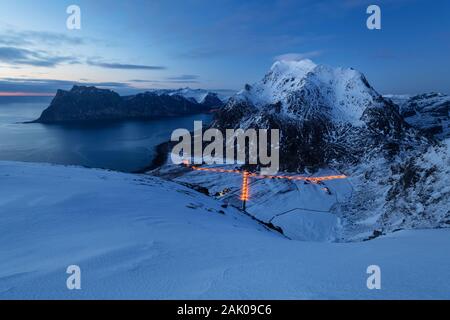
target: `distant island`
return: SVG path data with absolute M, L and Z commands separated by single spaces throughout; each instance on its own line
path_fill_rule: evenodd
M 162 117 L 169 117 L 182 116 L 209 112 L 214 109 L 222 107 L 224 103 L 219 97 L 217 93 L 199 89 L 156 90 L 129 96 L 121 96 L 117 93 L 111 90 L 85 86 L 74 86 L 70 91 L 62 90 L 58 90 L 49 107 L 43 111 L 39 118 L 30 122 L 35 123 L 55 123 L 68 122 L 113 120 L 132 119 L 150 119 Z

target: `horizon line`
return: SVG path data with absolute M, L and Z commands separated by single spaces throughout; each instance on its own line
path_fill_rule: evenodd
M 55 96 L 55 93 L 45 93 L 27 92 L 10 92 L 6 91 L 2 92 L 0 90 L 0 97 L 50 97 Z

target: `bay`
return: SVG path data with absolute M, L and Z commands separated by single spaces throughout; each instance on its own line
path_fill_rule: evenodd
M 127 172 L 132 172 L 148 166 L 156 154 L 155 147 L 159 144 L 169 140 L 172 131 L 178 128 L 185 128 L 192 131 L 194 121 L 203 121 L 204 125 L 211 121 L 213 115 L 207 114 L 140 121 L 134 120 L 103 122 L 63 124 L 26 124 L 22 122 L 34 120 L 39 117 L 40 113 L 49 105 L 52 97 L 0 97 L 0 160 L 39 162 L 68 165 L 78 165 L 96 168 L 103 168 Z

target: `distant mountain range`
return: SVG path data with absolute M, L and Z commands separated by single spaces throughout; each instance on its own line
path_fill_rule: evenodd
M 83 121 L 92 121 L 130 119 L 148 119 L 160 117 L 167 117 L 188 115 L 208 112 L 213 109 L 221 107 L 224 103 L 219 97 L 218 94 L 204 90 L 183 89 L 177 90 L 155 90 L 130 96 L 121 96 L 115 92 L 110 90 L 93 87 L 79 86 L 74 86 L 70 91 L 58 90 L 49 107 L 43 111 L 40 118 L 32 122 L 49 123 Z
M 185 97 L 186 99 L 190 99 L 198 103 L 204 103 L 213 96 L 217 96 L 217 98 L 223 102 L 227 102 L 230 97 L 234 95 L 237 91 L 229 90 L 212 90 L 198 89 L 194 89 L 187 87 L 183 88 L 175 89 L 157 89 L 149 90 L 148 92 L 156 93 L 160 95 L 166 94 L 172 96 L 177 95 Z
M 406 122 L 415 128 L 428 135 L 436 137 L 439 139 L 448 138 L 450 137 L 450 120 L 449 116 L 450 106 L 450 96 L 440 93 L 429 93 L 412 96 L 402 95 L 389 95 L 385 97 L 390 99 L 399 106 L 401 115 L 403 116 Z

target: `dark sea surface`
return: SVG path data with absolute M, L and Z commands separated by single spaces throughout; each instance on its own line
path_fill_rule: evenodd
M 147 167 L 152 161 L 156 154 L 155 147 L 159 144 L 169 140 L 173 130 L 180 128 L 185 128 L 191 131 L 195 120 L 203 121 L 204 125 L 208 124 L 212 119 L 211 115 L 203 114 L 191 116 L 141 121 L 124 121 L 66 124 L 23 124 L 22 122 L 34 120 L 39 117 L 40 113 L 49 105 L 51 98 L 45 97 L 0 97 L 0 160 L 39 162 L 59 164 L 77 165 L 131 172 Z

